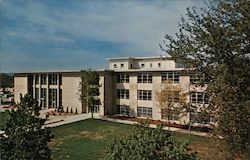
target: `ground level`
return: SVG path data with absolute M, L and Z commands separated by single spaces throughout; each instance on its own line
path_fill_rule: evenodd
M 69 124 L 53 128 L 51 128 L 52 132 L 55 136 L 54 140 L 50 144 L 52 151 L 53 159 L 65 159 L 76 160 L 80 159 L 84 160 L 100 159 L 105 155 L 105 151 L 108 143 L 109 143 L 115 138 L 124 137 L 133 127 L 132 125 L 128 125 L 100 120 L 93 120 L 90 119 L 86 120 Z M 178 139 L 188 139 L 190 142 L 190 147 L 192 151 L 197 151 L 200 158 L 205 159 L 213 148 L 213 144 L 209 138 L 180 133 L 175 133 L 174 137 Z

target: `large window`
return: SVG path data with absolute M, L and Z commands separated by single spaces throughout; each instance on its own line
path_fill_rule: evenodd
M 47 77 L 44 73 L 42 76 L 41 74 L 41 84 L 45 85 L 46 83 L 47 85 Z
M 138 83 L 152 83 L 152 74 L 150 73 L 139 73 L 138 76 Z
M 208 103 L 209 99 L 207 95 L 203 92 L 191 92 L 190 95 L 190 102 L 193 103 L 203 104 Z
M 38 101 L 39 97 L 39 88 L 35 88 L 35 99 L 37 99 Z
M 117 99 L 129 99 L 129 90 L 123 89 L 118 89 L 116 90 L 117 94 Z
M 47 98 L 47 89 L 45 88 L 41 88 L 41 106 L 42 108 L 47 107 L 47 102 L 46 104 Z
M 169 119 L 175 121 L 179 121 L 180 118 L 179 113 L 178 111 L 174 110 L 162 109 L 161 111 L 161 115 L 162 119 L 168 119 L 169 116 Z
M 39 84 L 39 75 L 35 75 L 35 84 Z
M 162 82 L 167 81 L 169 81 L 173 83 L 179 83 L 179 74 L 176 72 L 171 72 L 173 71 L 169 72 L 162 73 Z
M 187 65 L 180 63 L 175 63 L 175 68 L 186 68 Z
M 57 104 L 57 89 L 49 89 L 49 107 L 54 108 L 56 108 Z
M 117 76 L 117 83 L 129 83 L 129 74 L 125 73 L 118 73 Z
M 49 77 L 49 84 L 52 85 L 57 85 L 57 74 L 50 74 Z
M 119 114 L 125 116 L 129 116 L 130 114 L 130 107 L 125 105 L 117 105 L 117 109 Z
M 139 117 L 143 117 L 152 118 L 152 108 L 148 107 L 137 107 L 137 116 Z
M 152 91 L 150 90 L 138 90 L 138 100 L 150 100 L 148 101 L 152 100 Z

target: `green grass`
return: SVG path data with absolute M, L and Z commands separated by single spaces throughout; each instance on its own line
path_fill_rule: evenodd
M 132 125 L 128 125 L 105 121 L 99 120 L 92 120 L 91 119 L 82 121 L 53 128 L 52 127 L 52 132 L 55 136 L 54 140 L 50 144 L 52 151 L 52 155 L 53 159 L 54 159 L 87 160 L 98 159 L 102 158 L 105 153 L 106 148 L 109 142 L 111 142 L 114 138 L 123 137 L 130 133 L 133 127 Z M 212 145 L 209 138 L 179 133 L 175 133 L 174 136 L 177 140 L 188 139 L 190 142 L 190 147 L 193 151 L 197 151 L 200 158 L 205 157 L 208 152 L 212 147 Z

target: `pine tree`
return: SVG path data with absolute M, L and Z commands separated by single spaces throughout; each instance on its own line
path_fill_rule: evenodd
M 47 159 L 51 159 L 51 155 L 50 150 L 47 144 L 51 140 L 52 136 L 50 131 L 46 128 L 42 128 L 46 120 L 44 119 L 38 118 L 40 109 L 38 106 L 38 102 L 29 95 L 25 95 L 25 96 L 20 98 L 21 102 L 17 105 L 17 109 L 9 112 L 9 115 L 3 126 L 3 131 L 6 133 L 0 137 L 0 156 L 2 160 L 28 160 L 26 159 L 33 160 L 42 159 L 46 160 Z

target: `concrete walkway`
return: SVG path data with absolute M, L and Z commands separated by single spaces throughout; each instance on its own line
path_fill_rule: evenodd
M 188 134 L 196 135 L 199 136 L 210 137 L 212 136 L 208 133 L 195 131 L 191 131 L 191 132 L 187 130 L 178 128 L 170 127 L 164 127 L 163 130 L 168 130 L 172 131 L 177 132 Z M 111 118 L 102 117 L 101 119 L 104 120 L 114 122 L 126 124 L 140 124 L 137 122 L 133 121 L 123 120 Z M 150 124 L 149 127 L 151 128 L 155 128 L 158 126 L 154 124 Z

